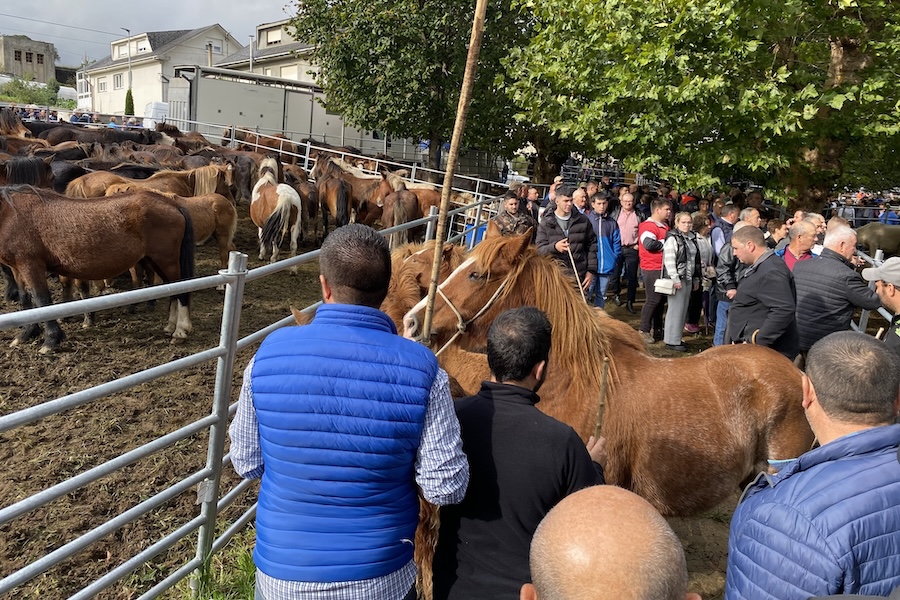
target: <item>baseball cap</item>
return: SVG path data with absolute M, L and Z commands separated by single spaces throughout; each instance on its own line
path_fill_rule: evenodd
M 867 268 L 862 270 L 862 275 L 865 280 L 870 281 L 875 281 L 879 280 L 900 287 L 900 257 L 890 257 L 879 267 Z
M 554 177 L 553 182 L 555 183 L 559 183 L 563 182 L 563 176 L 561 175 L 557 175 L 559 176 Z

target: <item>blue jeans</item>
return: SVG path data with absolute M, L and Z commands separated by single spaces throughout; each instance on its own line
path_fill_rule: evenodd
M 594 295 L 594 306 L 604 308 L 606 298 L 605 298 L 610 280 L 610 275 L 597 275 L 594 279 L 591 286 L 592 290 L 591 290 Z
M 716 309 L 716 322 L 713 343 L 716 347 L 724 344 L 725 333 L 727 324 L 727 314 L 732 302 L 719 299 Z

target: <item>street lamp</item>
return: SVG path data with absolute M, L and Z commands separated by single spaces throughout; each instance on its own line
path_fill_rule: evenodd
M 132 87 L 132 76 L 131 61 L 130 38 L 130 29 L 122 27 L 120 28 L 128 34 L 127 46 L 128 68 L 128 89 L 130 90 Z

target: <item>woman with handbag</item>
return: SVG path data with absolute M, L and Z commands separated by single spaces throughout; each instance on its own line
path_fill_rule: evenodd
M 688 349 L 682 342 L 682 334 L 690 298 L 692 291 L 699 288 L 702 274 L 701 270 L 700 253 L 695 234 L 692 230 L 693 220 L 689 212 L 679 212 L 675 217 L 675 229 L 669 232 L 663 246 L 663 256 L 664 276 L 672 280 L 673 293 L 669 296 L 664 328 L 664 339 L 667 349 L 686 353 Z

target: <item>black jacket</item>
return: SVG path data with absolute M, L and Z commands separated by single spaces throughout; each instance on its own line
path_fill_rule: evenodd
M 740 279 L 748 267 L 742 263 L 734 256 L 731 244 L 727 243 L 722 248 L 716 260 L 716 296 L 721 301 L 730 301 L 725 293 L 729 290 L 736 290 Z
M 870 289 L 851 263 L 838 253 L 825 247 L 819 257 L 797 262 L 794 266 L 793 273 L 797 294 L 796 318 L 800 339 L 800 351 L 808 351 L 813 344 L 831 333 L 848 330 L 856 307 L 873 310 L 882 305 L 874 290 Z
M 738 283 L 737 292 L 730 307 L 725 338 L 726 343 L 751 343 L 772 348 L 793 360 L 799 352 L 799 336 L 795 317 L 796 305 L 796 292 L 793 278 L 785 262 L 768 250 L 754 265 L 748 268 Z
M 558 224 L 554 211 L 549 210 L 545 211 L 539 224 L 535 243 L 538 253 L 551 256 L 564 266 L 568 272 L 572 272 L 571 262 L 568 253 L 557 252 L 554 245 L 559 241 L 568 237 L 571 251 L 575 264 L 579 281 L 583 281 L 588 271 L 596 275 L 598 266 L 597 257 L 597 239 L 591 223 L 587 217 L 578 213 L 577 209 L 573 207 L 570 217 L 568 236 L 563 231 Z
M 455 406 L 461 429 L 464 450 L 470 461 L 470 482 L 462 504 L 442 507 L 439 540 L 434 559 L 434 600 L 450 598 L 517 598 L 522 584 L 530 581 L 529 548 L 534 531 L 547 512 L 568 494 L 604 482 L 579 437 L 572 428 L 540 412 L 534 405 L 540 399 L 534 392 L 518 386 L 484 382 L 478 395 L 456 401 Z

